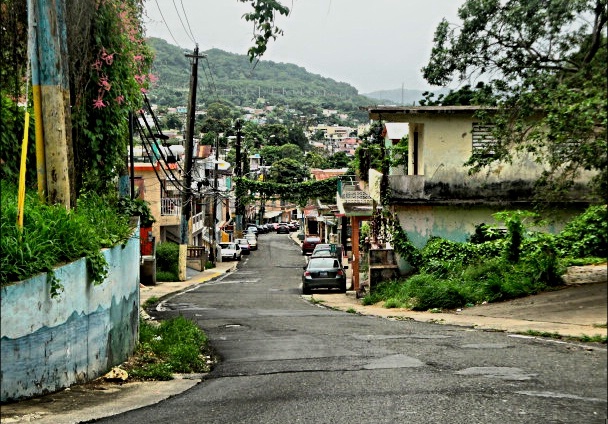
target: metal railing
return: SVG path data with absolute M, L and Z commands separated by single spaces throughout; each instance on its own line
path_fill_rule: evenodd
M 174 197 L 161 198 L 161 215 L 166 216 L 177 216 L 181 215 L 182 207 L 182 199 Z

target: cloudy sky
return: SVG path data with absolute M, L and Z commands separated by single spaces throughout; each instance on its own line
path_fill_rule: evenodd
M 277 25 L 284 30 L 284 35 L 271 42 L 262 60 L 297 64 L 312 73 L 350 84 L 361 93 L 393 89 L 432 89 L 422 77 L 420 70 L 429 60 L 434 30 L 444 16 L 450 22 L 457 23 L 457 10 L 466 0 L 281 0 L 292 11 L 288 17 L 279 16 Z M 197 42 L 201 51 L 215 48 L 244 55 L 252 44 L 252 24 L 244 21 L 241 16 L 250 10 L 249 4 L 233 0 L 146 0 L 146 32 L 148 36 L 162 38 L 187 50 L 193 50 Z

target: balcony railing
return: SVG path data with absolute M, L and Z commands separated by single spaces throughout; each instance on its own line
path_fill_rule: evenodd
M 161 215 L 166 216 L 177 216 L 181 215 L 182 207 L 182 199 L 174 197 L 161 198 Z

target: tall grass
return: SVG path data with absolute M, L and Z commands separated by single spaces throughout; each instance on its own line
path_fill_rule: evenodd
M 127 241 L 133 230 L 129 224 L 130 217 L 120 214 L 114 206 L 114 200 L 91 193 L 81 196 L 78 200 L 76 209 L 68 210 L 60 205 L 47 205 L 40 202 L 35 194 L 27 193 L 25 202 L 23 231 L 19 231 L 17 224 L 17 193 L 15 187 L 3 182 L 1 186 L 0 245 L 0 285 L 5 285 L 26 279 L 42 272 L 52 271 L 54 267 L 86 256 L 93 283 L 102 283 L 107 267 L 101 249 Z
M 363 300 L 364 305 L 382 302 L 386 308 L 402 307 L 417 310 L 426 310 L 434 308 L 451 309 L 486 302 L 502 301 L 538 293 L 563 284 L 561 277 L 566 270 L 566 265 L 573 262 L 573 257 L 584 255 L 593 256 L 580 263 L 597 263 L 597 256 L 606 254 L 606 231 L 608 227 L 605 205 L 591 208 L 568 224 L 562 233 L 556 235 L 528 232 L 522 226 L 516 231 L 510 229 L 509 236 L 479 243 L 460 243 L 438 238 L 430 238 L 426 246 L 417 253 L 420 260 L 417 273 L 404 280 L 383 282 L 373 289 Z M 520 239 L 515 243 L 509 241 L 515 231 Z

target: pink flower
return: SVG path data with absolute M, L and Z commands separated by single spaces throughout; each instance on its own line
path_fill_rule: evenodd
M 147 89 L 146 89 L 142 87 L 141 89 L 140 87 L 140 92 L 145 94 L 146 93 L 148 92 Z
M 107 65 L 112 65 L 114 57 L 114 53 L 106 55 L 105 59 L 104 59 Z
M 134 78 L 139 84 L 143 84 L 145 81 L 145 76 L 143 75 L 135 75 Z
M 108 91 L 111 89 L 111 84 L 108 82 L 107 77 L 101 77 L 98 84 L 105 90 Z
M 100 109 L 106 106 L 106 105 L 102 99 L 103 98 L 99 97 L 97 99 L 93 101 L 93 107 L 99 109 Z
M 102 66 L 102 62 L 99 59 L 95 61 L 95 62 L 92 66 L 92 68 L 96 70 L 96 71 L 100 71 Z
M 149 73 L 148 76 L 148 78 L 150 82 L 154 82 L 158 81 L 158 77 L 155 75 L 151 73 Z
M 135 55 L 134 58 L 135 61 L 141 61 L 143 60 L 143 56 L 141 55 Z
M 120 96 L 117 96 L 115 100 L 118 104 L 122 104 L 124 101 L 125 100 L 123 95 L 118 95 Z

